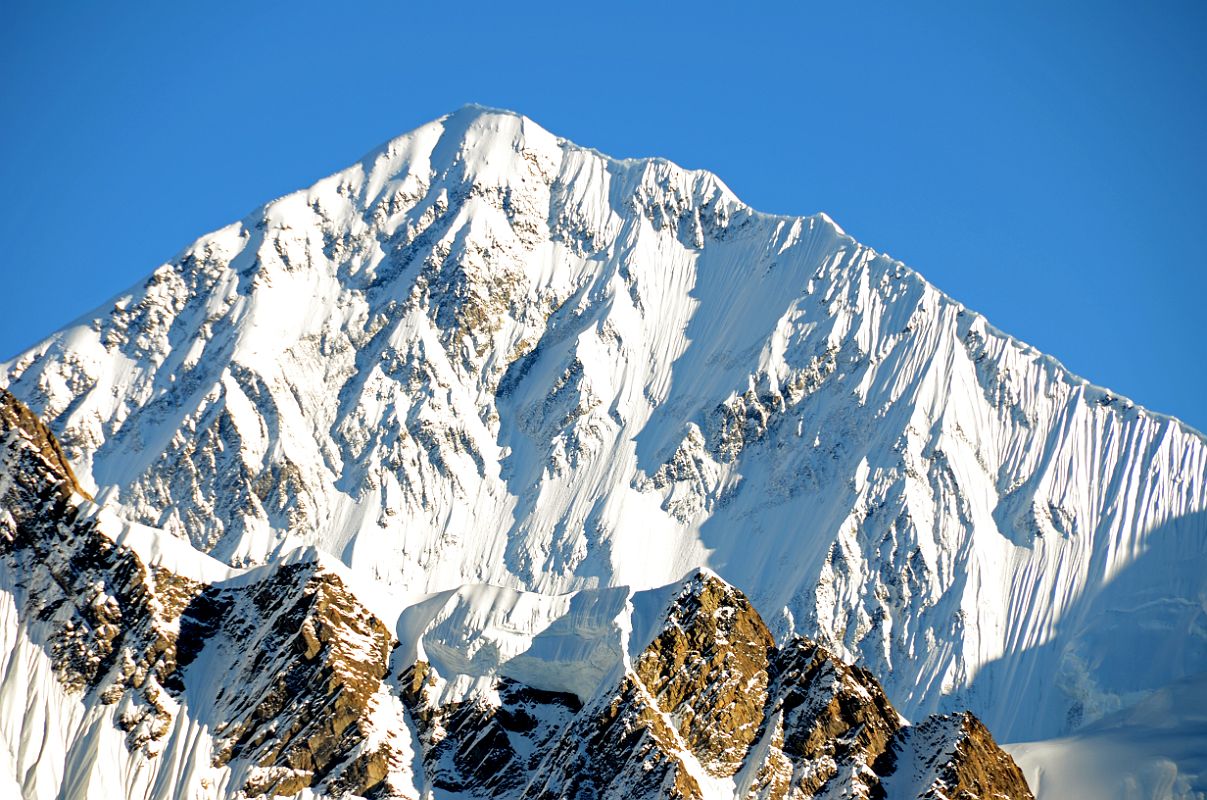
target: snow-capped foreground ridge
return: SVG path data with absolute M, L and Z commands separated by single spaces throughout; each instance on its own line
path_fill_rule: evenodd
M 455 593 L 466 584 L 492 584 L 526 596 L 667 585 L 703 565 L 749 595 L 781 645 L 802 634 L 870 669 L 909 718 L 971 707 L 1002 740 L 1034 740 L 1067 733 L 1207 668 L 1207 449 L 1202 435 L 1069 374 L 1057 362 L 1000 333 L 901 264 L 860 245 L 823 215 L 799 218 L 760 214 L 741 203 L 715 176 L 658 160 L 615 160 L 559 139 L 519 115 L 470 107 L 397 138 L 350 167 L 197 241 L 148 279 L 4 366 L 0 382 L 49 423 L 85 486 L 122 518 L 169 531 L 232 566 L 266 565 L 304 543 L 399 591 Z
M 588 661 L 603 668 L 581 696 L 526 685 L 495 670 L 471 687 L 473 668 L 448 669 L 426 659 L 427 634 L 451 620 L 440 613 L 448 597 L 413 605 L 401 631 L 422 632 L 401 642 L 359 599 L 341 571 L 313 549 L 243 573 L 224 569 L 195 552 L 191 562 L 157 530 L 130 531 L 86 499 L 51 433 L 16 399 L 0 389 L 0 609 L 5 659 L 0 694 L 0 746 L 7 797 L 432 797 L 537 798 L 622 797 L 694 800 L 870 796 L 1032 798 L 1021 771 L 972 714 L 931 718 L 915 729 L 904 723 L 872 676 L 800 637 L 780 647 L 743 594 L 704 570 L 662 591 L 624 592 L 622 608 L 588 589 L 575 597 L 600 611 L 565 615 L 562 635 L 574 636 L 592 618 L 612 657 Z M 524 605 L 485 586 L 461 596 L 481 618 Z M 586 674 L 572 647 L 542 653 L 541 636 L 558 636 L 552 626 L 527 642 L 535 660 Z M 472 660 L 470 648 L 451 648 L 449 654 Z

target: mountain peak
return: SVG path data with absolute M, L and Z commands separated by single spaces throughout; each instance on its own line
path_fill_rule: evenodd
M 236 569 L 268 564 L 300 546 L 315 546 L 365 582 L 403 595 L 441 594 L 488 583 L 523 597 L 567 597 L 586 590 L 653 590 L 707 565 L 762 610 L 761 624 L 781 645 L 799 634 L 884 676 L 889 697 L 911 718 L 967 705 L 1007 738 L 1054 736 L 1120 705 L 1195 668 L 1194 659 L 1164 659 L 1134 680 L 1123 667 L 1083 681 L 1085 664 L 1132 663 L 1122 631 L 1176 630 L 1196 653 L 1204 639 L 1192 613 L 1206 580 L 1183 566 L 1201 562 L 1207 514 L 1207 442 L 1182 427 L 1087 387 L 1053 361 L 997 331 L 900 263 L 856 243 L 825 217 L 762 215 L 738 201 L 715 177 L 655 160 L 618 161 L 570 144 L 519 115 L 470 106 L 395 139 L 348 168 L 201 239 L 129 291 L 0 368 L 0 382 L 49 425 L 84 487 L 103 489 L 111 513 L 170 533 Z

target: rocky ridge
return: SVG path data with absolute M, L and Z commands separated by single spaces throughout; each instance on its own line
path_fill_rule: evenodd
M 183 703 L 213 731 L 213 767 L 230 767 L 232 785 L 245 795 L 293 795 L 310 786 L 336 794 L 376 790 L 376 796 L 395 796 L 387 779 L 405 766 L 392 744 L 397 734 L 381 728 L 383 707 L 392 704 L 383 683 L 396 640 L 349 592 L 340 576 L 302 557 L 222 585 L 208 585 L 144 561 L 135 550 L 115 540 L 100 522 L 81 508 L 87 501 L 51 433 L 16 399 L 0 389 L 0 554 L 6 591 L 15 599 L 21 625 L 44 651 L 64 692 L 84 705 L 112 708 L 112 724 L 124 733 L 127 749 L 143 763 L 162 764 L 168 737 Z
M 443 705 L 431 702 L 440 678 L 422 661 L 403 672 L 407 704 L 417 722 L 425 765 L 434 765 L 435 787 L 479 797 L 548 799 L 569 797 L 707 798 L 730 797 L 770 800 L 814 798 L 1033 798 L 1022 774 L 972 714 L 932 718 L 911 727 L 891 705 L 876 679 L 863 669 L 847 665 L 823 647 L 800 637 L 777 647 L 765 624 L 741 593 L 711 573 L 697 573 L 674 596 L 652 641 L 584 706 L 574 695 L 534 691 L 507 681 L 496 692 L 480 692 L 473 701 Z

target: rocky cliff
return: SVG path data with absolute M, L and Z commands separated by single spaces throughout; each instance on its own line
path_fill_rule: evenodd
M 546 799 L 575 797 L 694 798 L 728 797 L 773 800 L 813 798 L 1033 798 L 1022 773 L 973 714 L 932 717 L 913 727 L 893 708 L 876 679 L 865 670 L 847 665 L 818 644 L 799 637 L 780 647 L 746 597 L 712 573 L 700 573 L 689 579 L 666 607 L 654 639 L 583 705 L 574 695 L 540 692 L 508 682 L 479 693 L 473 701 L 442 705 L 432 700 L 437 682 L 430 665 L 421 661 L 404 672 L 405 698 L 418 724 L 426 764 L 436 766 L 436 787 L 481 797 Z
M 210 730 L 213 767 L 230 767 L 228 781 L 243 794 L 292 795 L 312 785 L 333 793 L 377 791 L 389 796 L 388 774 L 404 767 L 381 723 L 395 702 L 383 684 L 395 640 L 392 634 L 358 602 L 339 576 L 304 558 L 210 585 L 147 562 L 134 548 L 116 541 L 112 531 L 81 507 L 88 505 L 53 435 L 16 399 L 0 389 L 0 567 L 23 635 L 40 648 L 68 701 L 102 712 L 123 736 L 139 770 L 171 769 L 177 754 L 164 752 L 182 705 Z M 23 735 L 8 743 L 20 756 L 29 743 Z

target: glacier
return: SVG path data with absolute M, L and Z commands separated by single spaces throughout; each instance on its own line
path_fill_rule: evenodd
M 482 677 L 503 674 L 557 691 L 584 692 L 618 656 L 599 626 L 630 593 L 666 587 L 704 565 L 749 596 L 781 643 L 804 634 L 872 671 L 907 718 L 970 707 L 1002 741 L 1029 742 L 1073 736 L 1207 670 L 1207 443 L 1199 432 L 1079 378 L 933 287 L 912 269 L 851 239 L 831 218 L 765 215 L 741 203 L 717 176 L 656 159 L 617 160 L 563 140 L 514 113 L 470 106 L 387 143 L 348 168 L 198 240 L 141 282 L 0 367 L 0 383 L 51 425 L 87 490 L 124 524 L 164 530 L 232 570 L 275 564 L 310 546 L 341 563 L 360 593 L 381 595 L 382 616 L 455 680 L 447 697 L 466 696 Z M 531 651 L 541 631 L 562 629 L 550 651 Z M 467 641 L 485 651 L 466 659 Z

